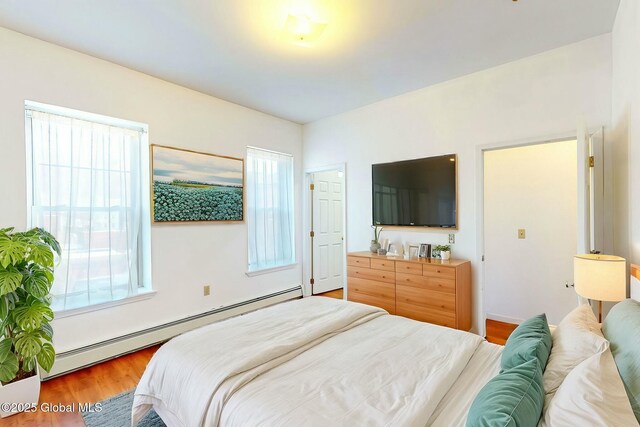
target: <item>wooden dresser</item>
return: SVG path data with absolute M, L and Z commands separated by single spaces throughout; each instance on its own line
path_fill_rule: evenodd
M 471 265 L 469 261 L 455 260 L 424 259 L 416 258 L 407 260 L 400 257 L 389 257 L 376 255 L 369 252 L 348 253 L 347 260 L 347 300 L 380 307 L 392 314 L 449 327 L 465 330 L 471 329 Z

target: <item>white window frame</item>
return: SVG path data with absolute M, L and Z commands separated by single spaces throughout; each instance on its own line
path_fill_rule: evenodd
M 292 257 L 290 261 L 284 263 L 261 268 L 251 268 L 250 261 L 250 253 L 251 237 L 248 231 L 247 240 L 247 254 L 248 258 L 246 275 L 250 277 L 261 275 L 294 268 L 298 264 L 297 260 L 295 234 L 296 230 L 296 220 L 295 216 L 296 212 L 295 203 L 296 203 L 295 190 L 295 165 L 294 158 L 292 154 L 275 151 L 253 146 L 247 146 L 247 158 L 245 162 L 245 168 L 247 175 L 249 170 L 248 163 L 248 150 L 263 151 L 261 152 L 270 153 L 281 156 L 286 156 L 291 158 L 291 204 L 292 202 L 291 242 Z M 244 189 L 247 193 L 246 201 L 247 207 L 247 221 L 250 221 L 249 202 L 249 186 Z M 249 182 L 248 178 L 245 182 Z M 248 230 L 250 228 L 248 224 Z
M 26 100 L 24 105 L 25 113 L 26 178 L 27 190 L 27 223 L 29 227 L 33 227 L 32 208 L 34 199 L 33 176 L 33 159 L 30 111 L 35 111 L 73 118 L 105 125 L 131 129 L 141 132 L 141 154 L 140 158 L 141 196 L 141 226 L 139 235 L 138 256 L 139 285 L 137 293 L 120 299 L 98 303 L 67 309 L 55 310 L 56 318 L 62 318 L 105 309 L 151 298 L 157 293 L 152 287 L 151 270 L 151 243 L 150 180 L 149 133 L 147 124 L 57 106 Z

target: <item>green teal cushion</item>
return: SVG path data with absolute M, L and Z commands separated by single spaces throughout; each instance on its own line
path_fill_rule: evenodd
M 513 332 L 508 339 L 505 345 L 501 360 L 501 367 L 503 371 L 520 365 L 533 359 L 537 359 L 543 371 L 546 366 L 552 346 L 552 339 L 545 313 L 528 319 L 519 325 Z
M 466 423 L 466 427 L 533 427 L 537 425 L 541 416 L 544 402 L 543 373 L 538 359 L 534 358 L 525 363 L 504 371 L 492 379 L 481 389 L 471 406 Z
M 636 417 L 640 423 L 640 303 L 631 299 L 627 299 L 615 305 L 609 312 L 605 319 L 602 327 L 604 336 L 610 343 L 610 347 Z

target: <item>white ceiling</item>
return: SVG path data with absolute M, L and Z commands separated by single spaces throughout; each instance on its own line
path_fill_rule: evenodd
M 379 100 L 609 32 L 612 28 L 619 0 L 471 0 L 108 0 L 3 0 L 0 4 L 0 26 L 104 59 L 242 105 L 297 122 L 304 123 L 353 109 Z M 283 39 L 280 31 L 288 12 L 304 5 L 316 8 L 317 18 L 329 23 L 323 36 L 314 46 L 306 48 L 294 45 Z

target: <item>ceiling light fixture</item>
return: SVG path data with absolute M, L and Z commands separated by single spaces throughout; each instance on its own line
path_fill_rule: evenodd
M 316 41 L 323 33 L 327 25 L 326 23 L 323 23 L 312 20 L 308 15 L 288 15 L 285 25 L 285 31 L 288 36 L 294 43 L 305 46 Z

